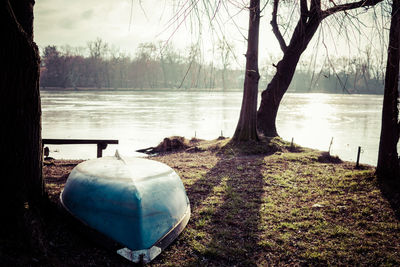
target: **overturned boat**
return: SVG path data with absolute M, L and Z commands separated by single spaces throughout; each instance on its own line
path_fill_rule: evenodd
M 187 224 L 190 216 L 190 204 L 181 180 L 177 174 L 168 166 L 159 162 L 142 158 L 121 158 L 117 152 L 115 157 L 106 157 L 85 161 L 76 166 L 69 176 L 64 189 L 60 197 L 62 205 L 75 217 L 90 227 L 96 230 L 122 245 L 116 252 L 131 261 L 147 263 L 151 261 L 179 235 Z

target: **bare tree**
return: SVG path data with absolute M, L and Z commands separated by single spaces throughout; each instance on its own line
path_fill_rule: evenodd
M 383 0 L 365 0 L 350 2 L 343 4 L 337 4 L 331 0 L 326 6 L 331 6 L 323 10 L 321 4 L 321 0 L 299 0 L 300 15 L 290 39 L 289 44 L 287 44 L 282 34 L 278 24 L 278 14 L 279 6 L 286 1 L 274 0 L 273 5 L 272 18 L 271 23 L 273 31 L 280 45 L 283 56 L 276 66 L 276 73 L 267 87 L 262 93 L 261 103 L 257 115 L 258 130 L 266 136 L 277 136 L 276 123 L 276 117 L 281 100 L 288 88 L 294 75 L 300 57 L 307 47 L 322 21 L 326 18 L 336 13 L 359 8 L 365 8 L 373 6 Z
M 109 49 L 109 45 L 100 38 L 97 38 L 96 40 L 87 44 L 90 54 L 90 64 L 93 82 L 96 87 L 101 88 L 102 85 L 107 87 L 108 84 L 103 85 L 102 83 L 105 79 L 107 84 L 108 74 L 108 66 L 104 60 L 105 56 Z
M 260 77 L 258 67 L 258 57 L 259 35 L 260 9 L 260 0 L 251 0 L 249 10 L 249 23 L 246 58 L 246 63 L 244 87 L 241 110 L 239 120 L 233 138 L 232 138 L 234 142 L 247 141 L 253 140 L 254 141 L 258 141 L 257 126 L 257 108 L 258 86 L 259 79 Z
M 397 146 L 399 139 L 399 132 L 400 128 L 398 114 L 398 99 L 399 95 L 398 90 L 399 75 L 400 45 L 400 0 L 393 0 L 391 23 L 389 36 L 388 55 L 385 79 L 385 85 L 382 115 L 382 123 L 379 149 L 377 167 L 377 175 L 382 180 L 399 180 L 400 176 L 400 170 L 397 150 Z

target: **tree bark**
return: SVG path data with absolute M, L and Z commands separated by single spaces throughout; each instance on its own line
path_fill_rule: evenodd
M 392 14 L 389 38 L 388 55 L 385 79 L 385 84 L 382 114 L 382 119 L 381 132 L 378 156 L 377 169 L 376 171 L 378 176 L 381 180 L 391 180 L 400 178 L 400 170 L 397 149 L 397 144 L 399 139 L 398 104 L 398 99 L 399 95 L 398 90 L 400 50 L 400 0 L 393 0 L 392 9 Z
M 280 103 L 290 84 L 294 75 L 300 57 L 307 47 L 317 29 L 322 19 L 319 13 L 315 13 L 306 24 L 302 19 L 300 19 L 295 29 L 290 43 L 284 50 L 284 55 L 281 61 L 276 65 L 276 73 L 270 83 L 268 84 L 267 89 L 262 92 L 261 99 L 261 103 L 257 115 L 258 130 L 266 136 L 271 137 L 278 136 L 276 128 L 276 118 Z
M 257 141 L 259 140 L 257 132 L 257 108 L 258 86 L 259 79 L 260 77 L 258 67 L 258 56 L 259 34 L 260 10 L 260 0 L 250 0 L 249 17 L 248 42 L 246 56 L 246 67 L 245 74 L 244 89 L 241 110 L 239 119 L 233 138 L 232 138 L 234 142 L 249 141 Z
M 26 210 L 40 205 L 45 197 L 42 175 L 41 113 L 41 108 L 39 86 L 39 56 L 37 47 L 33 40 L 33 9 L 34 1 L 1 1 L 0 12 L 0 26 L 2 37 L 0 48 L 0 61 L 2 71 L 0 73 L 0 115 L 2 123 L 2 131 L 0 131 L 0 150 L 4 156 L 1 162 L 0 197 L 0 210 L 7 216 L 4 225 L 23 228 L 23 217 Z M 1 230 L 8 231 L 3 226 Z

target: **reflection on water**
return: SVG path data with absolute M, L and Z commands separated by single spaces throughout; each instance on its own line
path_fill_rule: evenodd
M 190 138 L 194 136 L 205 139 L 213 139 L 219 136 L 222 130 L 223 136 L 232 136 L 239 116 L 242 92 L 219 92 L 205 91 L 201 92 L 127 91 L 112 92 L 108 91 L 56 92 L 42 91 L 43 129 L 43 138 L 68 138 L 119 139 L 121 143 L 117 146 L 109 145 L 104 154 L 112 155 L 117 147 L 122 154 L 130 155 L 137 149 L 157 145 L 165 136 L 178 135 Z M 364 152 L 361 156 L 361 162 L 376 165 L 379 138 L 382 96 L 362 95 L 295 94 L 285 94 L 278 114 L 277 123 L 278 132 L 286 140 L 293 138 L 297 144 L 323 150 L 327 150 L 333 136 L 332 153 L 339 155 L 342 159 L 355 161 L 357 149 L 360 145 Z M 51 146 L 51 156 L 58 158 L 92 158 L 96 156 L 95 145 L 80 146 L 70 145 Z
M 293 136 L 296 143 L 306 146 L 323 150 L 328 150 L 330 143 L 333 137 L 332 153 L 339 155 L 342 159 L 355 161 L 358 146 L 362 146 L 361 162 L 375 165 L 376 163 L 380 132 L 380 124 L 382 100 L 382 96 L 366 95 L 339 95 L 317 94 L 287 94 L 284 99 L 279 112 L 278 119 L 278 130 L 283 138 L 289 140 Z

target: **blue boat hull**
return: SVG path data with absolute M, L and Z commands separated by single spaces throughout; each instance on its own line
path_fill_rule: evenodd
M 76 166 L 70 175 L 61 196 L 61 202 L 68 211 L 82 222 L 102 233 L 126 247 L 117 252 L 123 256 L 135 262 L 141 261 L 148 262 L 160 253 L 167 245 L 173 241 L 186 225 L 190 216 L 190 204 L 181 180 L 177 174 L 168 166 L 159 162 L 141 158 L 122 159 L 114 157 L 105 157 L 84 162 Z

